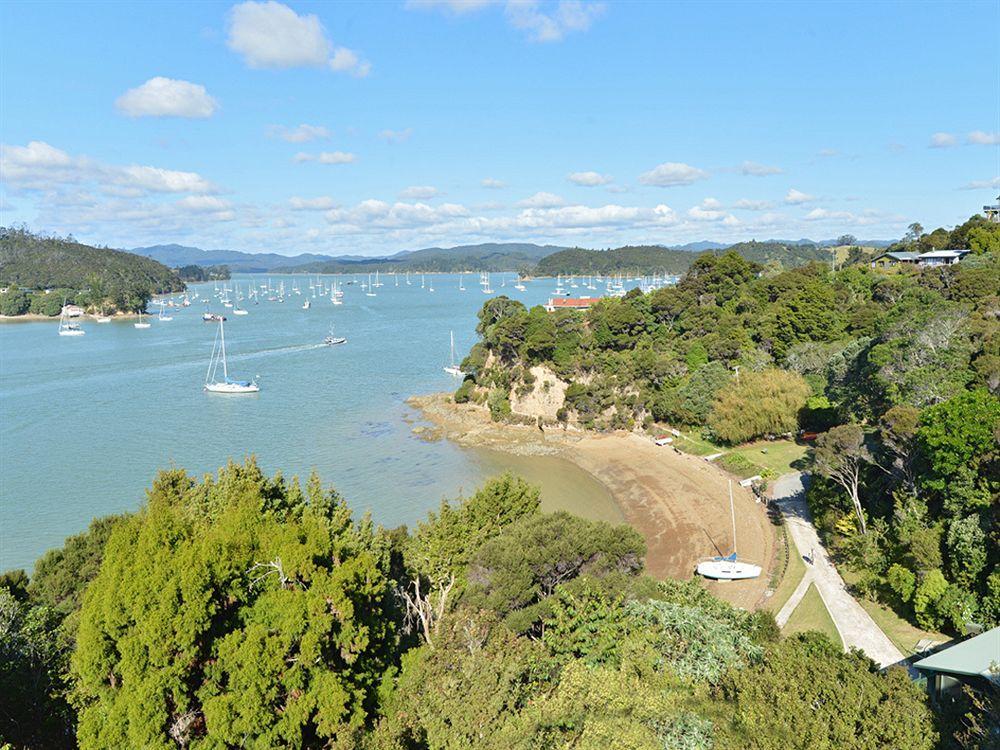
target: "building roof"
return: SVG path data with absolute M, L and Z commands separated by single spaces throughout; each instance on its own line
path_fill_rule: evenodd
M 601 299 L 598 297 L 581 297 L 579 298 L 553 298 L 549 301 L 549 305 L 553 308 L 585 308 L 597 303 Z
M 944 250 L 932 251 L 918 255 L 922 259 L 937 258 L 955 258 L 969 253 L 970 251 L 966 249 L 948 249 Z
M 911 260 L 915 260 L 919 257 L 919 253 L 907 251 L 890 251 L 878 257 L 890 257 L 894 259 L 904 261 Z
M 913 665 L 919 670 L 973 676 L 981 676 L 990 679 L 998 679 L 991 671 L 991 664 L 1000 669 L 1000 626 L 918 661 Z

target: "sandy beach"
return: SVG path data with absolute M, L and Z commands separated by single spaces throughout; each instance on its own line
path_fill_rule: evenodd
M 732 551 L 732 532 L 726 473 L 703 459 L 677 452 L 669 447 L 659 447 L 646 437 L 631 433 L 595 434 L 574 430 L 493 424 L 486 408 L 470 404 L 455 404 L 448 393 L 410 398 L 410 402 L 433 427 L 416 426 L 415 431 L 446 438 L 464 447 L 483 447 L 521 455 L 558 455 L 575 463 L 605 485 L 618 505 L 625 520 L 642 534 L 647 544 L 646 570 L 655 577 L 690 578 L 699 559 Z M 774 551 L 775 533 L 763 505 L 756 502 L 751 492 L 734 483 L 739 557 L 762 565 L 766 571 L 758 579 L 735 582 L 704 582 L 716 596 L 750 610 L 764 603 Z

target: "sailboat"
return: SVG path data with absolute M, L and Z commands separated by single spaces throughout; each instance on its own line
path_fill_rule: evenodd
M 243 394 L 259 392 L 260 389 L 255 380 L 245 381 L 234 380 L 229 378 L 224 333 L 224 322 L 220 320 L 218 330 L 204 384 L 204 391 L 227 394 Z M 218 368 L 221 361 L 223 380 L 218 379 Z
M 464 273 L 460 274 L 459 291 L 466 291 L 466 290 L 464 286 Z
M 376 293 L 373 291 L 374 287 L 371 280 L 371 274 L 369 274 L 368 287 L 366 294 L 366 296 L 371 297 L 375 297 Z
M 80 325 L 69 321 L 65 301 L 61 311 L 58 331 L 58 335 L 63 336 L 81 336 L 86 334 Z
M 700 562 L 696 568 L 697 573 L 707 578 L 726 580 L 739 580 L 759 577 L 762 571 L 760 566 L 738 559 L 736 548 L 736 530 L 735 513 L 732 488 L 732 481 L 729 480 L 729 495 L 731 510 L 733 537 L 733 552 L 727 556 L 719 556 Z
M 151 327 L 151 324 L 148 322 L 144 322 L 142 316 L 142 309 L 138 310 L 139 318 L 138 322 L 134 323 L 134 327 L 138 329 L 147 329 Z
M 338 337 L 334 335 L 334 328 L 331 324 L 329 335 L 324 338 L 324 344 L 328 346 L 332 346 L 336 345 L 345 344 L 347 341 L 347 339 L 343 337 Z
M 165 303 L 161 301 L 160 303 L 160 309 L 159 313 L 158 320 L 162 322 L 169 322 L 173 320 L 172 316 L 164 314 L 165 308 Z
M 446 373 L 456 377 L 464 377 L 465 373 L 461 369 L 456 363 L 455 348 L 453 330 L 450 334 L 450 365 L 443 368 Z
M 111 322 L 111 316 L 106 315 L 105 311 L 102 306 L 100 315 L 95 316 L 96 323 L 107 323 Z

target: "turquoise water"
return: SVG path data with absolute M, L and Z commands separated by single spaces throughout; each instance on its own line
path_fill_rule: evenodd
M 358 513 L 370 508 L 375 520 L 387 526 L 415 522 L 443 498 L 472 490 L 483 478 L 509 465 L 543 484 L 543 503 L 613 520 L 620 518 L 603 486 L 568 463 L 554 458 L 521 459 L 483 451 L 465 451 L 445 441 L 428 443 L 413 435 L 406 419 L 418 417 L 403 401 L 411 395 L 454 389 L 456 381 L 441 370 L 449 359 L 449 331 L 453 330 L 460 357 L 475 343 L 476 314 L 486 298 L 470 274 L 461 293 L 458 275 L 434 275 L 434 292 L 387 277 L 373 299 L 357 284 L 344 286 L 344 305 L 334 307 L 328 299 L 312 299 L 309 311 L 300 306 L 309 293 L 307 276 L 239 275 L 230 284 L 296 283 L 303 292 L 280 303 L 261 301 L 245 316 L 234 316 L 212 297 L 213 284 L 192 284 L 189 290 L 213 299 L 212 310 L 227 313 L 226 333 L 231 376 L 260 376 L 261 393 L 244 396 L 205 394 L 202 388 L 217 326 L 201 321 L 201 300 L 142 331 L 129 320 L 100 325 L 86 318 L 83 337 L 59 337 L 55 321 L 0 324 L 0 570 L 30 566 L 41 553 L 86 527 L 93 517 L 138 508 L 157 469 L 178 465 L 195 474 L 213 471 L 230 459 L 255 454 L 265 470 L 304 477 L 314 469 L 345 496 Z M 518 292 L 494 275 L 493 288 L 531 305 L 546 301 L 556 284 L 552 279 L 529 282 L 526 292 Z M 349 343 L 335 347 L 321 346 L 331 324 Z

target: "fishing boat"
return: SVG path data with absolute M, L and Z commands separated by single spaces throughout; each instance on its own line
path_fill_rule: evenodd
M 457 377 L 464 377 L 465 373 L 461 369 L 456 363 L 456 359 L 454 339 L 453 330 L 450 334 L 450 362 L 449 366 L 443 367 L 444 371 L 450 375 Z
M 323 343 L 328 346 L 333 346 L 347 343 L 347 339 L 343 337 L 338 337 L 334 335 L 334 328 L 331 324 L 329 335 L 324 338 Z
M 204 385 L 204 390 L 208 392 L 227 394 L 242 394 L 257 393 L 260 389 L 255 379 L 249 380 L 233 380 L 228 374 L 227 358 L 224 331 L 224 322 L 220 320 Z M 218 370 L 220 363 L 222 367 L 222 379 L 218 380 Z
M 202 316 L 203 322 L 219 322 L 224 321 L 228 318 L 222 315 L 209 312 L 205 312 Z
M 58 331 L 58 335 L 63 336 L 81 336 L 86 334 L 80 325 L 69 321 L 69 317 L 65 303 L 61 311 Z
M 148 322 L 144 322 L 142 316 L 142 311 L 141 309 L 138 311 L 139 317 L 139 321 L 133 324 L 135 328 L 140 329 L 147 329 L 151 327 L 151 324 Z
M 302 308 L 307 310 L 311 308 L 311 303 L 309 299 L 307 298 L 303 303 Z
M 733 550 L 730 555 L 714 557 L 700 562 L 696 568 L 697 573 L 704 577 L 719 580 L 739 580 L 757 578 L 762 572 L 761 566 L 745 561 L 738 560 L 736 545 L 736 531 L 735 512 L 732 488 L 732 480 L 729 480 L 729 495 L 731 510 L 733 538 Z

